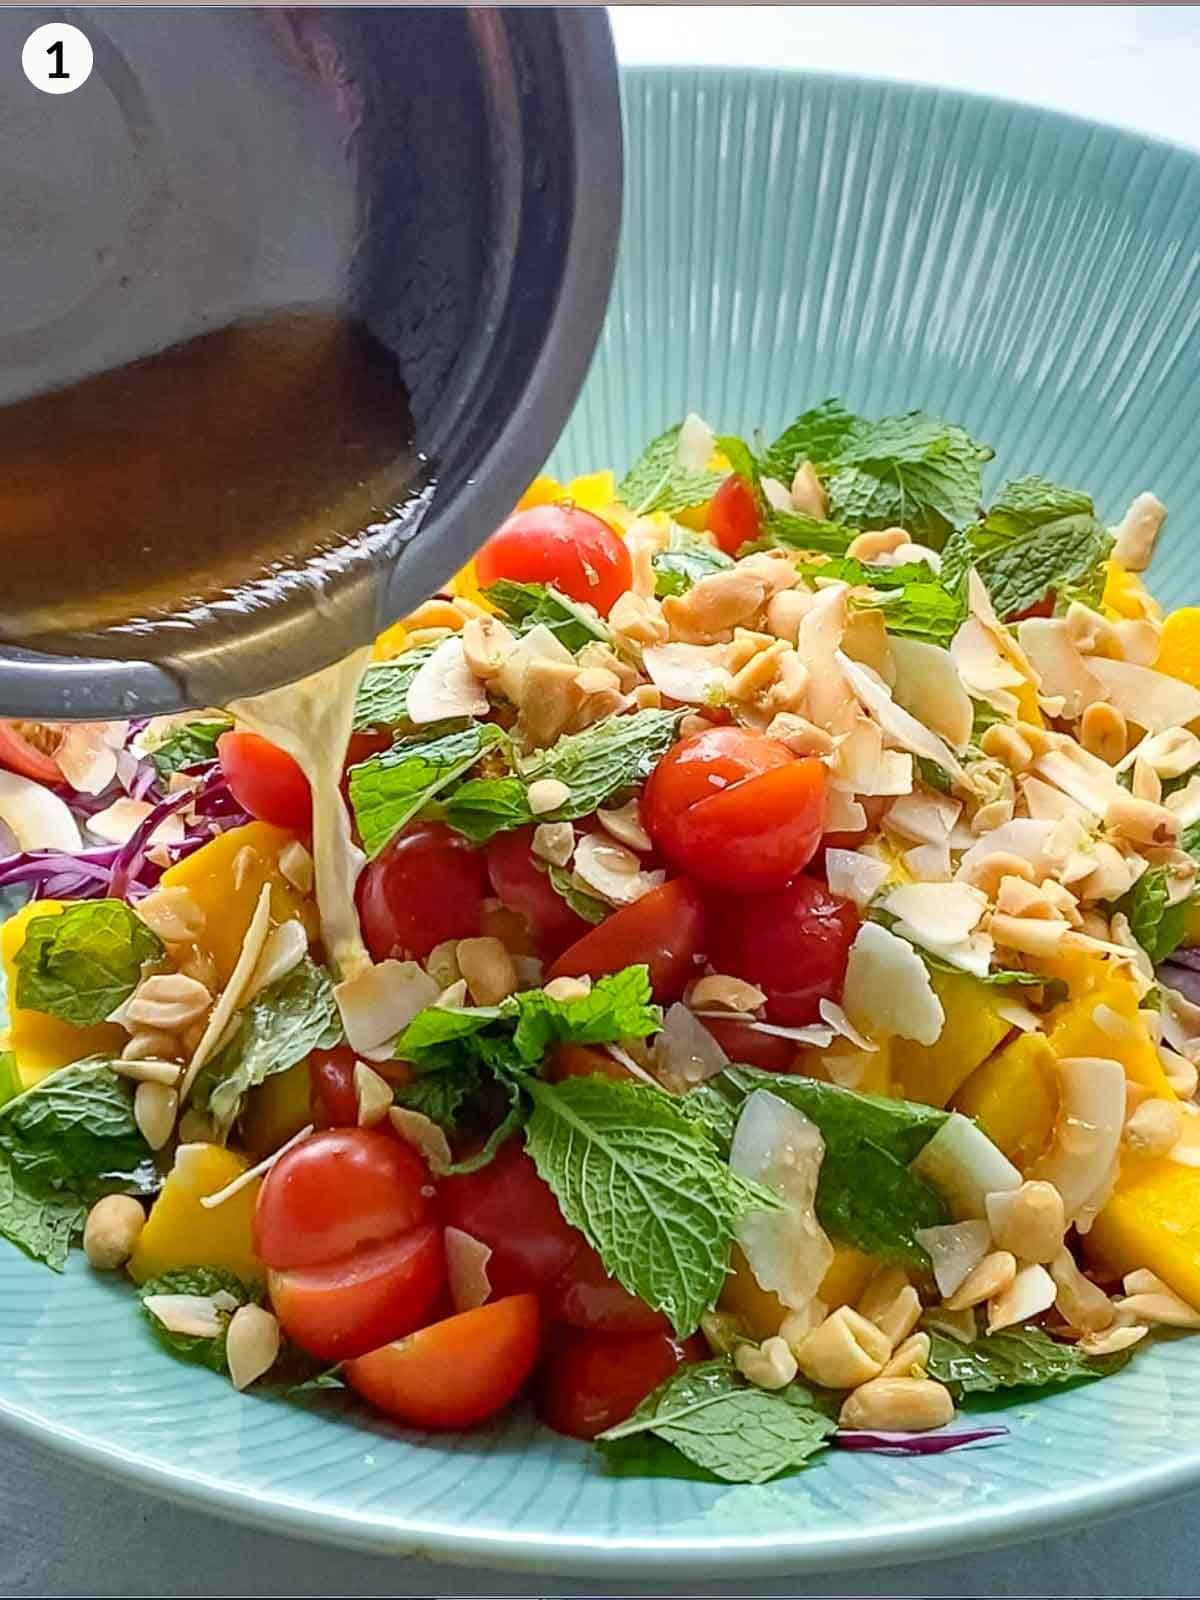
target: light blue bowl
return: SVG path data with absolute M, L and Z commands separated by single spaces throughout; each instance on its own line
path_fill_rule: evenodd
M 1200 592 L 1188 535 L 1200 495 L 1200 158 L 1121 132 L 1008 104 L 901 86 L 788 74 L 649 70 L 626 77 L 628 192 L 619 277 L 597 361 L 552 465 L 561 474 L 611 463 L 621 471 L 650 436 L 692 407 L 730 429 L 772 428 L 808 404 L 833 393 L 870 415 L 919 406 L 962 423 L 998 450 L 992 477 L 1036 471 L 1091 490 L 1110 519 L 1137 490 L 1152 486 L 1174 511 L 1155 577 L 1160 593 L 1176 603 Z M 680 1582 L 911 1559 L 1038 1535 L 1200 1483 L 1200 1339 L 1157 1344 L 1115 1379 L 998 1413 L 1013 1435 L 1000 1447 L 922 1460 L 829 1454 L 808 1471 L 758 1489 L 611 1476 L 593 1450 L 545 1432 L 525 1413 L 478 1433 L 441 1438 L 404 1433 L 328 1400 L 301 1406 L 237 1395 L 217 1376 L 176 1364 L 150 1342 L 126 1286 L 96 1278 L 79 1260 L 59 1279 L 0 1244 L 0 1416 L 31 1437 L 144 1487 L 274 1528 L 367 1548 L 503 1566 Z

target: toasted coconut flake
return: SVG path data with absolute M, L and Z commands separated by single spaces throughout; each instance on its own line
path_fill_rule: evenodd
M 858 851 L 831 849 L 825 853 L 826 879 L 830 891 L 851 901 L 861 908 L 865 907 L 883 886 L 891 873 L 888 865 L 877 858 Z
M 1072 720 L 1078 718 L 1087 707 L 1098 700 L 1109 698 L 1094 672 L 1097 658 L 1083 658 L 1064 618 L 1032 618 L 1019 623 L 1018 630 L 1021 644 L 1039 672 L 1044 695 L 1062 700 L 1063 714 Z
M 552 630 L 539 623 L 520 637 L 514 649 L 506 658 L 496 680 L 504 695 L 515 705 L 521 704 L 524 675 L 529 664 L 535 660 L 574 666 L 575 659 Z
M 732 674 L 725 663 L 727 651 L 725 645 L 701 645 L 673 643 L 645 648 L 643 652 L 643 663 L 647 676 L 664 695 L 682 704 L 708 705 L 718 703 L 727 692 L 733 680 Z
M 964 944 L 988 908 L 987 896 L 967 883 L 956 882 L 951 884 L 920 884 L 902 885 L 889 891 L 883 902 L 885 909 L 898 918 L 897 933 L 924 948 L 938 952 Z
M 807 693 L 807 715 L 811 721 L 833 734 L 848 733 L 859 719 L 855 698 L 841 663 L 845 658 L 839 649 L 845 630 L 847 618 L 847 587 L 839 583 L 820 589 L 800 623 L 796 649 L 810 674 Z
M 949 841 L 938 844 L 923 844 L 904 853 L 903 860 L 906 868 L 915 880 L 928 883 L 949 881 L 952 875 L 952 866 Z
M 270 929 L 271 884 L 264 884 L 246 932 L 240 954 L 229 979 L 210 1014 L 201 1037 L 193 1052 L 180 1088 L 180 1103 L 185 1102 L 198 1072 L 220 1045 L 227 1030 L 244 1001 L 253 974 L 263 953 Z
M 408 691 L 406 707 L 409 720 L 419 726 L 447 719 L 484 716 L 488 710 L 488 699 L 482 682 L 467 666 L 462 638 L 456 634 L 444 639 L 415 675 Z
M 991 1299 L 988 1305 L 988 1332 L 993 1333 L 1038 1315 L 1047 1310 L 1055 1303 L 1057 1287 L 1052 1277 L 1043 1265 L 1036 1263 L 1025 1263 L 1019 1267 L 1013 1283 L 1005 1290 Z
M 387 1114 L 395 1132 L 423 1156 L 434 1174 L 444 1173 L 452 1163 L 452 1155 L 446 1135 L 440 1126 L 422 1112 L 394 1104 Z
M 91 795 L 101 794 L 117 776 L 118 754 L 125 742 L 129 725 L 127 721 L 104 723 L 78 723 L 67 725 L 55 753 L 55 758 L 68 784 L 77 791 Z
M 270 931 L 261 954 L 247 986 L 245 998 L 247 1002 L 262 990 L 290 972 L 306 955 L 308 947 L 307 933 L 300 919 L 289 919 Z
M 1166 515 L 1166 507 L 1149 491 L 1140 494 L 1132 501 L 1121 521 L 1110 530 L 1114 536 L 1113 558 L 1129 571 L 1140 572 L 1149 565 L 1156 539 Z
M 1095 817 L 1103 817 L 1114 801 L 1128 798 L 1128 792 L 1122 788 L 1107 765 L 1078 746 L 1048 750 L 1037 758 L 1034 769 L 1037 774 L 1056 787 Z
M 1036 876 L 1043 876 L 1047 869 L 1046 846 L 1054 831 L 1054 821 L 1016 818 L 979 837 L 964 853 L 960 862 L 958 876 L 968 880 L 985 857 L 998 854 L 1014 855 L 1028 862 Z
M 925 642 L 904 637 L 892 637 L 889 641 L 895 672 L 892 694 L 896 703 L 942 737 L 959 753 L 965 749 L 971 738 L 974 710 L 971 700 L 963 686 L 959 671 L 949 651 Z
M 1020 687 L 1026 680 L 999 647 L 991 631 L 975 617 L 969 617 L 956 632 L 950 647 L 951 661 L 961 683 L 981 697 L 985 697 L 998 690 L 1002 691 Z
M 0 821 L 10 829 L 21 851 L 45 849 L 76 852 L 83 847 L 78 825 L 62 798 L 40 784 L 5 769 L 0 769 Z
M 1058 1064 L 1060 1099 L 1059 1121 L 1052 1147 L 1029 1169 L 1029 1177 L 1053 1183 L 1061 1195 L 1068 1221 L 1076 1220 L 1110 1181 L 1125 1116 L 1125 1072 L 1119 1061 L 1095 1056 L 1063 1059 Z
M 1089 660 L 1089 668 L 1101 684 L 1104 698 L 1125 716 L 1127 721 L 1154 734 L 1190 723 L 1200 717 L 1200 690 L 1180 679 L 1128 661 L 1111 660 L 1097 657 Z
M 665 871 L 642 871 L 639 859 L 623 846 L 600 834 L 585 834 L 578 842 L 574 855 L 573 874 L 582 887 L 616 906 L 630 905 L 665 882 Z
M 693 471 L 706 470 L 716 447 L 715 435 L 709 424 L 695 412 L 689 412 L 682 423 L 677 439 L 675 454 L 679 465 Z
M 389 959 L 336 986 L 334 993 L 348 1044 L 357 1054 L 382 1059 L 388 1055 L 390 1042 L 422 1010 L 435 1004 L 440 992 L 437 982 L 415 962 Z
M 153 808 L 149 803 L 128 797 L 120 797 L 106 808 L 92 815 L 87 821 L 87 829 L 97 837 L 109 842 L 122 844 L 127 842 L 150 814 Z M 155 828 L 150 841 L 157 844 L 179 844 L 186 834 L 182 817 L 176 813 L 168 816 Z
M 964 1221 L 917 1230 L 915 1237 L 930 1257 L 938 1290 L 944 1300 L 952 1296 L 973 1269 L 992 1249 L 991 1231 L 987 1220 L 973 1218 Z
M 819 1013 L 823 1021 L 839 1035 L 845 1038 L 855 1046 L 857 1050 L 870 1054 L 878 1051 L 879 1045 L 855 1028 L 842 1006 L 826 998 L 819 1000 Z
M 829 789 L 827 799 L 826 832 L 863 832 L 867 827 L 866 811 L 847 788 L 834 782 Z
M 201 1338 L 218 1338 L 224 1324 L 214 1297 L 195 1294 L 169 1293 L 146 1296 L 142 1302 L 146 1310 L 170 1333 Z
M 850 951 L 845 978 L 842 1003 L 855 1028 L 875 1039 L 896 1035 L 930 1046 L 940 1037 L 945 1018 L 943 1008 L 932 987 L 926 965 L 908 942 L 876 923 L 863 922 Z
M 659 1078 L 667 1086 L 681 1092 L 718 1074 L 729 1064 L 729 1058 L 714 1036 L 688 1007 L 678 1002 L 669 1007 L 665 1015 L 662 1028 L 654 1042 L 654 1062 Z
M 895 800 L 886 813 L 885 824 L 889 831 L 923 844 L 945 845 L 962 811 L 961 803 L 946 796 L 926 790 L 921 790 Z
M 737 1225 L 737 1235 L 757 1284 L 793 1311 L 803 1310 L 813 1302 L 833 1259 L 833 1248 L 815 1216 L 815 1198 L 825 1147 L 821 1132 L 806 1115 L 768 1091 L 755 1090 L 747 1099 L 739 1117 L 730 1152 L 730 1166 L 738 1175 L 772 1189 L 785 1203 L 781 1211 L 754 1210 L 745 1214 Z
M 1024 652 L 1014 634 L 999 620 L 987 589 L 977 569 L 973 568 L 968 573 L 968 607 L 971 615 L 980 622 L 989 633 L 1002 653 L 1023 677 L 1036 688 L 1040 685 L 1037 671 Z
M 895 703 L 886 686 L 868 669 L 852 661 L 842 651 L 835 651 L 835 659 L 863 708 L 877 719 L 886 736 L 912 754 L 930 759 L 945 769 L 952 777 L 961 779 L 964 774 L 956 756 L 943 740 Z
M 652 842 L 641 822 L 639 802 L 635 797 L 619 808 L 597 808 L 596 816 L 604 830 L 621 843 L 636 851 L 647 852 L 652 849 Z
M 491 1293 L 491 1285 L 487 1268 L 493 1252 L 490 1247 L 469 1233 L 453 1226 L 447 1226 L 443 1233 L 448 1283 L 452 1303 L 456 1312 L 472 1310 L 486 1303 Z
M 1014 1001 L 1004 1001 L 995 1004 L 996 1015 L 1023 1033 L 1037 1032 L 1041 1025 L 1039 1016 L 1029 1008 Z
M 764 476 L 761 481 L 763 493 L 769 503 L 774 509 L 790 513 L 794 508 L 791 494 L 787 486 L 774 477 Z

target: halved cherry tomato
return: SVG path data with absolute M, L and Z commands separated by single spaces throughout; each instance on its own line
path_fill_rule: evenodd
M 667 1380 L 681 1365 L 705 1359 L 706 1349 L 698 1337 L 680 1340 L 669 1331 L 641 1333 L 576 1332 L 562 1339 L 549 1354 L 538 1385 L 538 1412 L 546 1423 L 557 1431 L 580 1439 L 591 1439 L 628 1417 L 654 1389 Z
M 298 833 L 308 833 L 311 829 L 312 803 L 309 783 L 297 762 L 290 754 L 254 732 L 229 731 L 217 739 L 217 750 L 223 775 L 237 802 L 256 819 Z
M 424 1162 L 410 1146 L 379 1129 L 357 1128 L 328 1128 L 286 1152 L 265 1179 L 257 1201 L 254 1220 L 254 1252 L 269 1268 L 288 1269 L 339 1261 L 360 1246 L 394 1238 L 422 1222 L 429 1209 L 430 1174 Z
M 568 503 L 553 503 L 528 508 L 509 517 L 484 545 L 474 559 L 479 584 L 484 587 L 500 579 L 549 584 L 576 601 L 589 603 L 605 617 L 617 599 L 632 586 L 632 562 L 624 540 L 599 518 Z
M 492 885 L 501 903 L 524 919 L 543 958 L 550 959 L 587 933 L 589 924 L 575 912 L 551 885 L 544 863 L 539 863 L 530 850 L 534 829 L 530 826 L 496 834 L 487 847 L 487 868 Z
M 811 877 L 801 876 L 781 890 L 754 897 L 728 897 L 710 902 L 708 956 L 716 970 L 740 977 L 765 991 L 767 1018 L 782 1025 L 799 1026 L 818 1020 L 820 998 L 839 999 L 849 951 L 860 923 L 854 906 Z
M 55 747 L 60 741 L 60 735 L 47 724 L 0 720 L 0 765 L 15 773 L 43 784 L 63 783 L 63 774 L 57 762 L 35 739 L 41 739 Z
M 1003 620 L 1007 625 L 1012 626 L 1021 621 L 1033 618 L 1046 618 L 1053 617 L 1056 604 L 1056 590 L 1050 589 L 1041 599 L 1022 610 L 1007 615 Z
M 718 488 L 710 504 L 708 525 L 719 546 L 726 554 L 736 557 L 743 545 L 758 538 L 761 531 L 759 512 L 751 488 L 739 475 L 731 474 Z
M 460 1228 L 492 1249 L 487 1272 L 495 1295 L 502 1296 L 546 1289 L 561 1276 L 583 1243 L 583 1236 L 565 1220 L 552 1191 L 542 1180 L 520 1137 L 506 1141 L 492 1162 L 477 1172 L 443 1178 L 438 1191 L 445 1223 Z
M 317 1266 L 268 1272 L 268 1287 L 272 1307 L 286 1333 L 300 1347 L 323 1361 L 341 1361 L 356 1357 L 412 1332 L 426 1321 L 444 1287 L 446 1273 L 442 1229 L 428 1221 L 392 1239 L 363 1246 L 340 1259 Z
M 606 1269 L 594 1248 L 579 1234 L 581 1242 L 579 1249 L 563 1273 L 542 1297 L 548 1315 L 556 1321 L 581 1329 L 603 1330 L 609 1333 L 636 1333 L 653 1332 L 670 1327 L 666 1317 L 629 1292 Z
M 646 785 L 640 805 L 643 823 L 657 847 L 672 865 L 709 887 L 732 893 L 756 893 L 781 887 L 803 869 L 819 844 L 826 811 L 826 778 L 824 766 L 814 758 L 797 759 L 781 743 L 733 726 L 708 729 L 680 741 L 658 762 Z
M 388 1344 L 349 1362 L 344 1371 L 348 1384 L 369 1403 L 387 1415 L 409 1425 L 435 1429 L 473 1427 L 509 1404 L 530 1374 L 539 1351 L 540 1311 L 536 1295 L 526 1294 L 507 1297 L 439 1321 L 398 1342 Z
M 313 1119 L 318 1127 L 352 1127 L 358 1125 L 358 1102 L 354 1082 L 354 1069 L 359 1058 L 349 1046 L 341 1045 L 328 1050 L 314 1050 L 307 1059 Z M 398 1061 L 374 1061 L 371 1069 L 394 1084 L 410 1081 L 412 1070 L 408 1064 Z
M 366 867 L 358 879 L 356 895 L 364 939 L 373 959 L 423 959 L 439 942 L 479 936 L 483 903 L 489 892 L 485 854 L 472 848 L 463 837 L 439 822 L 418 822 L 403 828 Z
M 601 1076 L 626 1081 L 629 1075 L 625 1068 L 604 1050 L 598 1047 L 565 1044 L 554 1047 L 545 1073 L 550 1082 L 560 1082 L 567 1078 Z
M 563 952 L 554 963 L 548 976 L 603 976 L 633 964 L 648 964 L 655 998 L 666 1003 L 678 999 L 696 971 L 695 958 L 704 948 L 705 908 L 697 890 L 684 879 L 674 879 L 612 914 Z
M 729 1018 L 703 1017 L 704 1025 L 724 1051 L 731 1062 L 752 1066 L 769 1072 L 786 1072 L 792 1069 L 797 1053 L 796 1043 L 785 1038 L 751 1029 L 732 1013 Z

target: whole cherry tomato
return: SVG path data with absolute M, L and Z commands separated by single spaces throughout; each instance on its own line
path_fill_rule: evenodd
M 543 1295 L 543 1303 L 548 1316 L 554 1320 L 577 1328 L 602 1330 L 612 1333 L 652 1332 L 670 1327 L 666 1317 L 629 1292 L 606 1269 L 594 1248 L 580 1235 L 580 1247 L 563 1273 Z
M 631 587 L 633 565 L 624 540 L 599 518 L 566 502 L 531 507 L 510 516 L 474 557 L 478 582 L 484 587 L 501 579 L 549 584 L 576 601 L 588 603 L 605 617 L 617 599 Z
M 301 834 L 311 831 L 312 803 L 310 786 L 301 768 L 291 755 L 256 733 L 231 731 L 223 734 L 217 739 L 217 750 L 223 775 L 234 797 L 242 807 L 258 820 Z
M 819 843 L 825 818 L 827 785 L 824 765 L 814 758 L 796 758 L 778 742 L 733 726 L 708 729 L 678 742 L 658 763 L 645 786 L 641 806 L 642 821 L 658 849 L 674 867 L 708 887 L 732 893 L 756 894 L 784 886 L 810 861 Z
M 313 1050 L 307 1061 L 310 1083 L 310 1102 L 314 1120 L 318 1127 L 353 1127 L 358 1125 L 358 1101 L 354 1078 L 354 1070 L 359 1058 L 349 1046 L 341 1045 L 328 1050 Z M 410 1081 L 412 1070 L 408 1064 L 400 1061 L 374 1061 L 371 1069 L 394 1084 Z
M 403 1423 L 433 1429 L 472 1427 L 508 1405 L 531 1372 L 539 1350 L 540 1312 L 536 1295 L 524 1294 L 507 1297 L 428 1325 L 409 1337 L 386 1345 L 349 1362 L 344 1371 L 348 1384 L 375 1408 Z
M 492 1250 L 487 1271 L 494 1295 L 501 1296 L 546 1289 L 562 1275 L 582 1243 L 582 1235 L 566 1221 L 551 1190 L 541 1179 L 519 1136 L 508 1140 L 488 1165 L 473 1173 L 458 1174 L 441 1180 L 439 1194 L 444 1221 L 475 1237 Z
M 655 998 L 663 1002 L 677 1001 L 696 972 L 696 957 L 704 950 L 705 924 L 704 906 L 698 891 L 683 878 L 668 882 L 612 914 L 564 951 L 552 965 L 549 976 L 603 976 L 633 964 L 648 964 Z
M 558 1432 L 589 1440 L 627 1418 L 653 1390 L 668 1379 L 681 1365 L 706 1359 L 704 1343 L 695 1336 L 681 1341 L 668 1330 L 639 1333 L 572 1332 L 556 1344 L 546 1360 L 538 1386 L 538 1410 L 544 1421 Z
M 766 1011 L 770 1021 L 787 1026 L 802 1026 L 818 1020 L 820 998 L 839 999 L 849 952 L 860 923 L 853 904 L 834 894 L 814 878 L 802 876 L 778 891 L 753 897 L 728 897 L 710 902 L 708 954 L 714 968 L 755 984 L 767 995 Z
M 479 936 L 483 904 L 489 892 L 486 856 L 442 823 L 417 821 L 402 829 L 365 868 L 359 878 L 356 895 L 364 939 L 373 959 L 423 959 L 442 941 Z
M 498 833 L 487 845 L 487 867 L 492 886 L 503 905 L 523 918 L 542 957 L 551 959 L 588 932 L 589 924 L 574 911 L 551 885 L 545 862 L 539 862 L 530 849 L 534 828 L 530 826 Z
M 757 539 L 761 532 L 760 515 L 752 490 L 741 476 L 732 473 L 718 488 L 710 504 L 708 525 L 720 548 L 727 554 L 735 557 L 744 545 Z

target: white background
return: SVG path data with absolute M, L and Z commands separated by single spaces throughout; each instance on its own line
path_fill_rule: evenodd
M 938 83 L 1051 106 L 1200 146 L 1200 7 L 811 7 L 627 7 L 614 12 L 614 29 L 623 61 L 797 67 Z M 99 1595 L 252 1596 L 597 1593 L 600 1586 L 490 1574 L 336 1551 L 236 1528 L 109 1484 L 7 1439 L 0 1449 L 0 1596 Z M 954 1561 L 941 1560 L 871 1573 L 840 1573 L 830 1579 L 840 1594 L 1109 1596 L 1195 1594 L 1195 1530 L 1200 1523 L 1200 1495 L 1064 1537 Z M 768 1593 L 767 1584 L 707 1588 L 699 1571 L 679 1591 L 694 1594 Z M 776 1581 L 771 1593 L 822 1594 L 829 1585 Z

